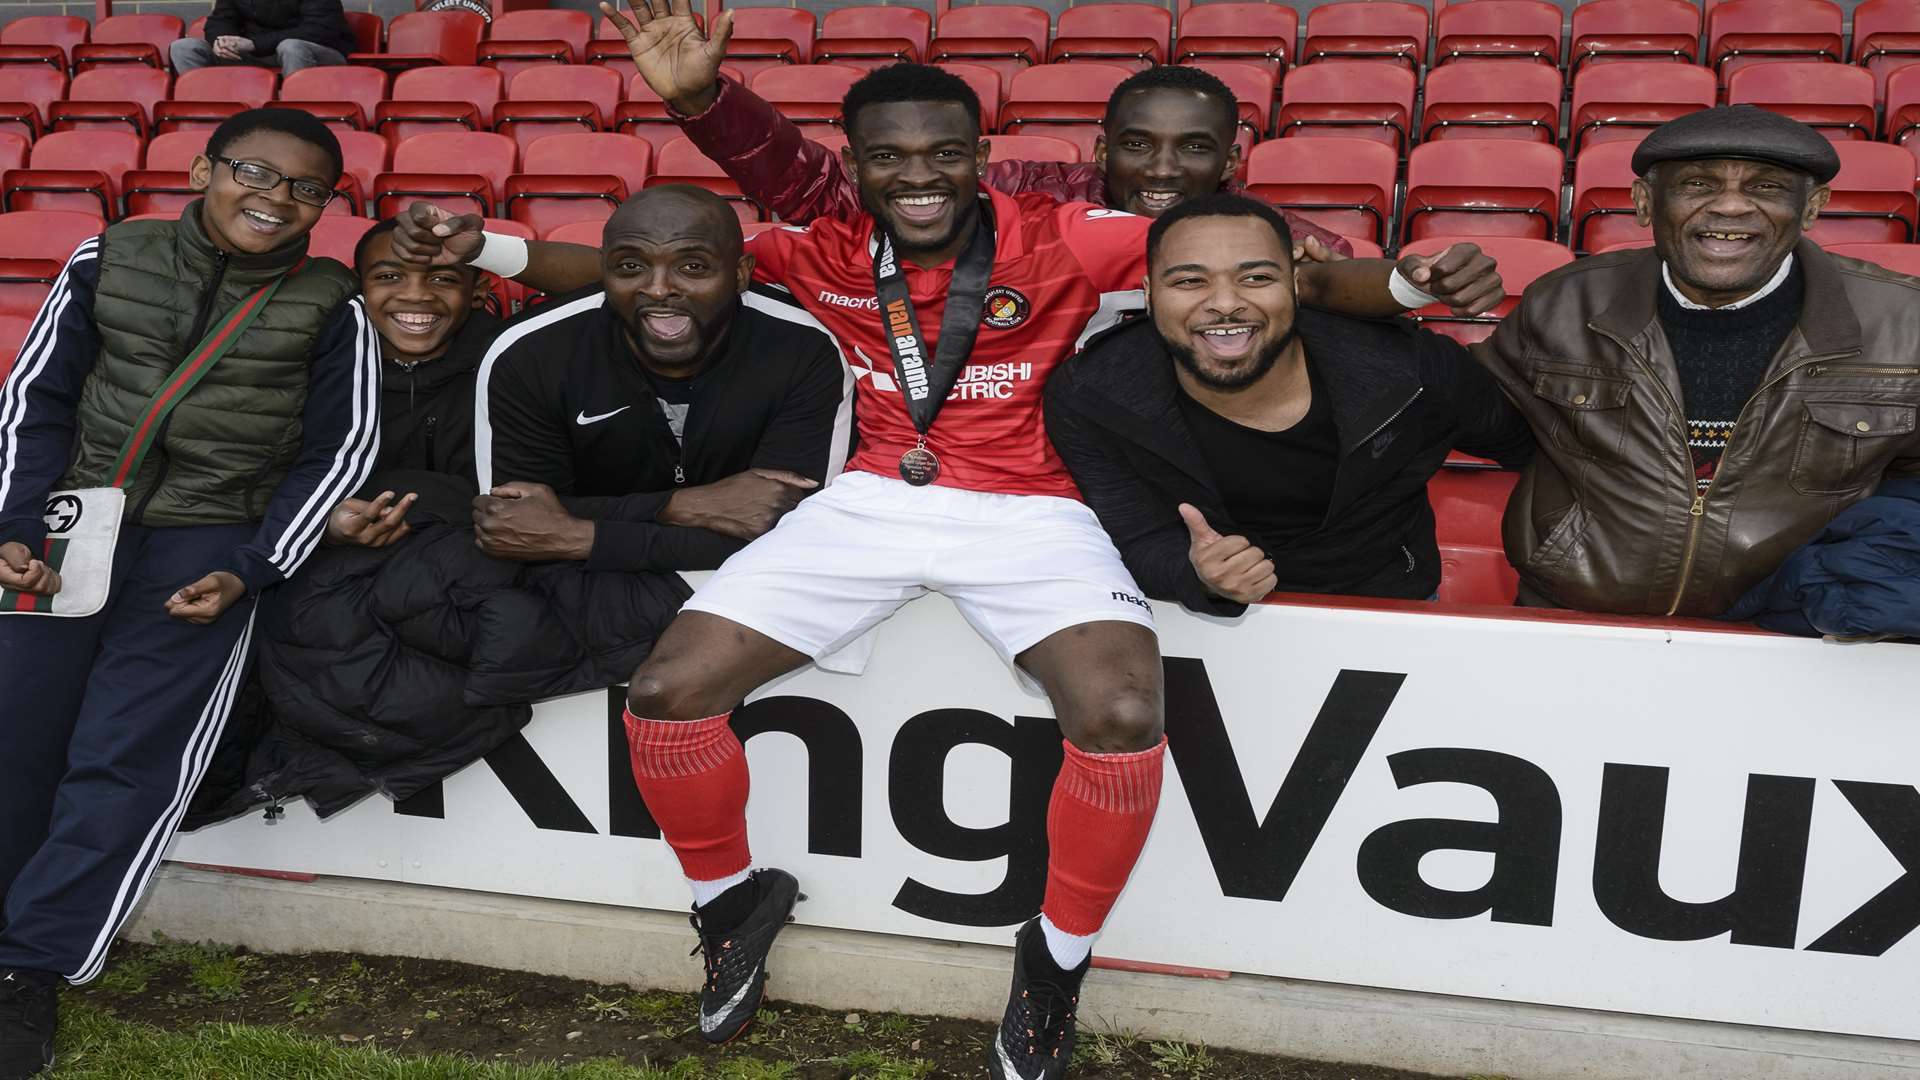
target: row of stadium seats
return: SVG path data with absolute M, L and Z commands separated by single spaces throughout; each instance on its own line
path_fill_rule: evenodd
M 1568 161 L 1553 144 L 1482 139 L 1435 140 L 1415 146 L 1404 162 L 1388 142 L 1354 138 L 1275 138 L 1255 145 L 1246 160 L 1244 179 L 1252 193 L 1300 212 L 1372 253 L 1435 236 L 1506 236 L 1562 243 L 1579 252 L 1647 241 L 1647 231 L 1632 218 L 1633 139 L 1596 140 Z M 347 166 L 331 213 L 384 217 L 417 198 L 460 212 L 495 214 L 524 222 L 541 237 L 574 220 L 600 221 L 635 190 L 665 183 L 695 183 L 731 200 L 745 223 L 772 221 L 770 211 L 747 196 L 669 123 L 647 127 L 673 136 L 656 143 L 609 132 L 517 130 L 515 136 L 443 124 L 396 140 L 364 130 L 338 132 Z M 171 131 L 145 141 L 130 131 L 56 131 L 31 144 L 16 134 L 0 133 L 0 210 L 82 210 L 105 218 L 176 211 L 193 197 L 186 170 L 205 145 L 205 130 Z M 1920 220 L 1915 194 L 1915 161 L 1910 149 L 1879 143 L 1836 143 L 1841 162 L 1831 201 L 1810 234 L 1823 244 L 1913 242 Z M 993 137 L 994 159 L 1084 161 L 1081 147 L 1068 139 L 1024 134 Z M 821 144 L 837 151 L 846 139 L 828 127 L 809 132 Z M 1050 132 L 1058 128 L 1031 124 L 1020 130 Z
M 1232 2 L 1180 5 L 1177 32 L 1174 11 L 1152 2 L 1080 4 L 1062 11 L 1056 23 L 1041 9 L 1011 3 L 951 8 L 936 18 L 918 7 L 858 5 L 832 10 L 822 21 L 800 7 L 737 8 L 729 57 L 746 74 L 770 66 L 831 62 L 865 68 L 901 60 L 971 62 L 997 69 L 1005 80 L 1024 68 L 1048 63 L 1093 61 L 1136 68 L 1158 63 L 1231 58 L 1263 66 L 1277 76 L 1291 63 L 1356 58 L 1402 64 L 1410 69 L 1487 59 L 1523 59 L 1575 73 L 1595 61 L 1656 58 L 1710 66 L 1721 80 L 1753 63 L 1790 58 L 1863 65 L 1883 92 L 1890 71 L 1920 59 L 1920 0 L 1867 0 L 1856 8 L 1850 41 L 1841 7 L 1829 0 L 1725 0 L 1700 7 L 1686 0 L 1591 0 L 1573 8 L 1570 34 L 1562 35 L 1564 9 L 1545 0 L 1485 0 L 1428 6 L 1396 0 L 1343 0 L 1314 7 L 1305 17 L 1286 4 Z M 355 60 L 396 70 L 426 64 L 499 66 L 510 74 L 530 65 L 566 63 L 630 64 L 616 30 L 583 11 L 543 9 L 505 12 L 489 23 L 470 11 L 406 12 L 384 27 L 368 12 L 347 13 L 361 45 Z M 0 34 L 0 61 L 40 62 L 73 70 L 114 62 L 166 67 L 169 42 L 200 30 L 171 15 L 112 16 L 93 27 L 75 16 L 37 16 L 13 20 Z

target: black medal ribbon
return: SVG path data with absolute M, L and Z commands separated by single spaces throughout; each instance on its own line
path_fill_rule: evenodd
M 891 235 L 883 224 L 877 224 L 878 247 L 874 262 L 876 296 L 899 387 L 919 438 L 915 447 L 902 455 L 900 466 L 902 478 L 916 487 L 930 483 L 939 475 L 939 459 L 926 447 L 927 433 L 970 356 L 978 330 L 995 255 L 995 235 L 990 205 L 983 198 L 973 236 L 955 261 L 937 342 L 930 358 L 908 286 Z

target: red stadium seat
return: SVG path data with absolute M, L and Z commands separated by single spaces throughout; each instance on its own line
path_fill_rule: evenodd
M 608 18 L 602 17 L 597 21 L 592 39 L 586 44 L 585 57 L 587 63 L 609 67 L 621 74 L 623 78 L 631 78 L 636 71 L 623 38 Z
M 368 11 L 345 11 L 344 15 L 350 30 L 355 35 L 355 50 L 362 53 L 375 53 L 383 51 L 385 28 L 380 16 Z M 189 30 L 193 35 L 204 37 L 204 19 L 196 20 L 197 30 Z
M 1558 72 L 1541 64 L 1517 65 L 1510 64 L 1462 63 L 1431 70 L 1426 81 L 1422 129 L 1422 141 L 1468 138 L 1514 139 L 1557 145 L 1562 84 Z
M 1009 88 L 1015 73 L 1045 62 L 1050 30 L 1050 15 L 1041 9 L 1022 5 L 990 4 L 951 8 L 938 16 L 936 35 L 929 46 L 929 58 L 933 63 L 962 62 L 990 68 L 999 73 L 1003 95 Z
M 476 52 L 478 64 L 498 67 L 509 82 L 521 71 L 545 65 L 585 63 L 587 46 L 593 32 L 593 16 L 586 11 L 546 8 L 506 11 L 495 16 Z
M 54 129 L 58 131 L 101 128 L 129 131 L 141 136 L 151 129 L 155 105 L 167 97 L 172 79 L 167 72 L 142 66 L 125 65 L 87 71 L 75 76 L 69 87 L 66 100 L 54 103 L 51 110 Z
M 364 131 L 343 131 L 336 133 L 341 145 L 344 168 L 340 189 L 348 194 L 346 199 L 336 199 L 328 208 L 329 213 L 364 213 L 366 199 L 379 175 L 386 172 L 392 157 L 392 145 L 384 136 Z
M 361 66 L 323 66 L 304 69 L 286 77 L 281 86 L 279 105 L 309 111 L 337 128 L 363 130 L 370 125 L 379 102 L 385 99 L 388 86 L 388 73 L 376 68 Z
M 558 227 L 577 220 L 604 221 L 621 202 L 644 186 L 651 169 L 652 146 L 644 140 L 608 133 L 551 135 L 535 141 L 523 151 L 521 173 L 508 178 L 504 211 L 508 217 L 528 225 L 542 238 Z
M 368 217 L 341 215 L 323 215 L 308 235 L 308 252 L 310 256 L 332 258 L 353 269 L 353 252 L 363 235 L 377 223 Z
M 1920 61 L 1920 0 L 1866 0 L 1853 9 L 1852 61 L 1865 67 L 1874 76 L 1877 100 L 1885 101 L 1887 80 L 1893 72 Z
M 208 135 L 203 131 L 192 130 L 160 134 L 148 143 L 142 167 L 127 171 L 123 180 L 123 195 L 127 216 L 154 214 L 176 215 L 200 195 L 191 188 L 189 173 L 193 160 L 205 151 Z
M 604 223 L 584 220 L 559 227 L 544 238 L 550 242 L 575 244 L 595 248 L 601 247 L 603 239 Z
M 1001 127 L 1008 134 L 1045 134 L 1074 141 L 1085 149 L 1100 132 L 1107 101 L 1115 87 L 1132 73 L 1124 67 L 1090 64 L 1042 65 L 1016 74 L 1009 94 L 1001 109 Z
M 437 131 L 447 131 L 456 126 L 475 132 L 492 127 L 494 109 L 504 94 L 504 82 L 498 69 L 476 66 L 423 67 L 402 72 L 395 78 L 390 98 L 376 106 L 373 129 L 386 135 L 397 146 L 412 136 Z
M 1056 35 L 1048 53 L 1050 63 L 1089 62 L 1126 68 L 1135 71 L 1165 62 L 1172 31 L 1172 14 L 1167 8 L 1143 3 L 1089 3 L 1066 8 L 1059 15 Z
M 751 77 L 751 87 L 756 94 L 768 101 L 804 132 L 824 127 L 838 129 L 840 125 L 840 104 L 848 88 L 867 73 L 862 69 L 833 64 L 816 63 L 805 67 L 791 66 L 768 68 Z
M 20 135 L 30 141 L 49 128 L 52 102 L 64 98 L 68 83 L 64 73 L 42 65 L 0 65 L 0 130 Z
M 65 75 L 70 69 L 72 48 L 88 40 L 90 25 L 85 19 L 67 15 L 32 15 L 10 20 L 0 27 L 0 64 L 13 63 L 44 64 Z
M 0 133 L 0 176 L 8 171 L 26 167 L 32 144 L 24 137 L 11 133 Z
M 184 130 L 210 130 L 229 117 L 249 108 L 260 107 L 273 100 L 278 74 L 270 69 L 235 65 L 196 69 L 178 77 L 168 100 L 157 103 L 154 110 L 155 130 L 161 132 Z
M 58 131 L 45 136 L 33 145 L 26 169 L 8 171 L 0 182 L 0 211 L 37 210 L 74 210 L 114 219 L 121 183 L 126 172 L 140 164 L 142 149 L 140 137 L 125 131 Z
M 1723 84 L 1734 70 L 1754 63 L 1788 60 L 1839 62 L 1843 56 L 1842 40 L 1843 12 L 1839 6 L 1826 0 L 1730 0 L 1711 9 L 1707 14 L 1708 59 Z
M 1452 237 L 1435 236 L 1402 246 L 1400 255 L 1434 255 L 1459 242 L 1474 243 L 1496 260 L 1506 295 L 1502 302 L 1486 314 L 1469 316 L 1455 315 L 1444 305 L 1430 305 L 1411 312 L 1411 318 L 1428 328 L 1466 344 L 1483 340 L 1492 334 L 1494 328 L 1517 304 L 1524 289 L 1541 276 L 1573 261 L 1573 254 L 1564 246 L 1551 241 L 1486 236 Z
M 1864 260 L 1910 276 L 1920 276 L 1920 245 L 1891 243 L 1857 243 L 1832 245 L 1826 248 L 1829 254 Z
M 1905 148 L 1879 143 L 1847 142 L 1835 144 L 1841 164 L 1839 173 L 1830 183 L 1831 199 L 1806 235 L 1819 244 L 1913 242 L 1920 211 L 1916 209 L 1914 156 Z
M 73 46 L 72 57 L 75 73 L 86 71 L 97 65 L 136 63 L 162 70 L 170 69 L 170 49 L 172 42 L 180 38 L 184 30 L 183 20 L 171 14 L 130 14 L 107 17 L 94 25 L 86 43 Z
M 655 156 L 667 142 L 682 137 L 678 126 L 669 114 L 666 105 L 638 74 L 628 76 L 625 100 L 616 107 L 613 123 L 614 130 L 643 138 L 653 144 Z M 720 73 L 733 82 L 745 85 L 745 81 L 737 70 L 723 65 Z
M 650 187 L 668 184 L 690 184 L 710 191 L 731 203 L 742 222 L 769 220 L 770 216 L 760 204 L 745 194 L 739 187 L 718 165 L 707 158 L 687 139 L 683 137 L 666 143 L 660 150 L 656 158 L 653 175 L 648 178 L 645 186 Z
M 1307 14 L 1305 37 L 1301 52 L 1302 63 L 1311 64 L 1330 59 L 1381 61 L 1403 64 L 1412 72 L 1424 65 L 1430 23 L 1427 7 L 1398 0 L 1342 0 L 1313 7 Z
M 485 20 L 475 12 L 460 10 L 410 11 L 395 17 L 388 29 L 385 52 L 350 54 L 347 63 L 397 71 L 429 66 L 471 66 L 475 64 L 479 43 L 486 26 Z
M 933 25 L 932 17 L 918 8 L 903 6 L 849 6 L 830 10 L 820 24 L 820 34 L 814 45 L 814 62 L 840 64 L 865 70 L 900 62 L 920 62 L 926 56 Z
M 1341 235 L 1385 243 L 1393 207 L 1398 158 L 1392 147 L 1373 140 L 1328 138 L 1308 140 L 1280 139 L 1259 143 L 1250 154 L 1247 185 L 1249 192 Z
M 1665 61 L 1692 64 L 1697 61 L 1701 24 L 1700 9 L 1688 0 L 1592 0 L 1573 8 L 1569 71 L 1576 76 L 1586 64 L 1629 60 L 1643 62 Z
M 963 79 L 975 92 L 980 101 L 982 114 L 981 121 L 983 132 L 997 131 L 999 127 L 999 110 L 1003 94 L 1003 85 L 1000 74 L 991 68 L 971 63 L 941 63 L 936 66 Z
M 610 67 L 590 65 L 543 65 L 524 70 L 510 80 L 507 99 L 497 104 L 494 111 L 494 130 L 513 136 L 523 152 L 534 142 L 549 135 L 609 130 L 622 96 L 624 79 Z
M 1884 130 L 1889 141 L 1899 144 L 1907 144 L 1920 129 L 1920 70 L 1901 69 L 1893 72 L 1888 78 Z
M 22 65 L 0 65 L 0 132 L 20 138 L 30 143 L 45 129 L 52 103 L 64 95 L 66 80 L 64 75 L 49 67 Z
M 1560 7 L 1545 0 L 1474 0 L 1450 5 L 1437 13 L 1435 22 L 1436 52 L 1433 62 L 1435 66 L 1462 60 L 1527 60 L 1558 69 L 1563 12 Z
M 79 244 L 102 231 L 106 224 L 98 215 L 55 211 L 25 211 L 0 215 L 0 380 L 4 380 L 34 320 L 65 263 Z
M 1584 253 L 1616 245 L 1652 239 L 1650 229 L 1636 221 L 1630 190 L 1636 176 L 1631 166 L 1631 157 L 1638 144 L 1636 140 L 1598 143 L 1580 152 L 1575 163 L 1570 240 L 1573 250 Z
M 785 65 L 807 64 L 811 62 L 816 26 L 814 13 L 802 8 L 752 7 L 734 9 L 734 30 L 726 48 L 725 61 L 748 79 L 760 71 Z
M 1511 606 L 1517 594 L 1518 576 L 1505 557 L 1501 529 L 1505 506 L 1520 474 L 1496 469 L 1443 469 L 1428 482 L 1428 496 L 1435 512 L 1436 536 L 1441 550 L 1442 578 L 1438 592 L 1441 602 Z
M 1704 68 L 1653 62 L 1623 61 L 1592 65 L 1574 78 L 1571 119 L 1570 150 L 1576 156 L 1584 147 L 1613 140 L 1639 141 L 1651 129 L 1679 116 L 1714 106 L 1717 90 L 1713 74 Z
M 1865 68 L 1819 63 L 1783 62 L 1745 66 L 1727 77 L 1727 104 L 1752 104 L 1793 118 L 1822 131 L 1832 141 L 1870 140 L 1875 132 L 1874 79 Z
M 1250 151 L 1252 143 L 1265 136 L 1272 131 L 1273 104 L 1278 94 L 1278 82 L 1272 72 L 1262 66 L 1232 60 L 1191 61 L 1183 65 L 1205 70 L 1221 80 L 1234 94 L 1237 104 L 1237 122 L 1240 128 L 1243 153 Z
M 1413 72 L 1403 67 L 1373 62 L 1333 60 L 1297 68 L 1287 76 L 1277 120 L 1279 137 L 1319 136 L 1367 139 L 1387 144 L 1397 151 L 1409 146 L 1417 79 Z
M 1292 56 L 1299 29 L 1299 15 L 1293 8 L 1278 4 L 1239 2 L 1217 2 L 1193 5 L 1182 13 L 1174 54 L 1176 64 L 1196 60 L 1231 60 L 1259 65 L 1278 78 L 1284 72 Z
M 1564 160 L 1556 146 L 1489 140 L 1453 140 L 1420 145 L 1409 154 L 1402 238 L 1411 241 L 1433 236 L 1512 236 L 1551 240 L 1557 227 Z
M 386 217 L 413 201 L 428 201 L 456 213 L 477 212 L 488 215 L 503 202 L 506 179 L 516 171 L 517 148 L 510 137 L 489 132 L 445 131 L 412 136 L 394 148 L 392 171 L 375 179 L 370 200 L 376 217 Z

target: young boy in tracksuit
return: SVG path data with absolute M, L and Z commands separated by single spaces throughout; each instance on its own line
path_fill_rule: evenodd
M 379 340 L 363 310 L 354 276 L 336 261 L 306 257 L 307 239 L 342 171 L 339 143 L 323 124 L 304 112 L 260 108 L 222 123 L 192 167 L 193 186 L 204 193 L 176 222 L 121 222 L 79 246 L 54 286 L 0 392 L 0 652 L 0 1080 L 36 1075 L 51 1065 L 56 983 L 97 977 L 111 941 L 140 897 L 206 766 L 246 668 L 257 596 L 292 573 L 320 540 L 329 512 L 364 481 L 378 445 Z M 48 507 L 49 492 L 115 486 L 126 494 L 105 605 L 97 614 L 66 618 L 26 612 L 57 607 L 64 569 L 48 531 L 66 526 Z

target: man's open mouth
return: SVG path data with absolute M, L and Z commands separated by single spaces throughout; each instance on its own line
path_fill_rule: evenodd
M 896 212 L 902 219 L 914 224 L 927 224 L 937 220 L 950 204 L 951 196 L 944 193 L 910 193 L 892 196 L 890 201 Z

